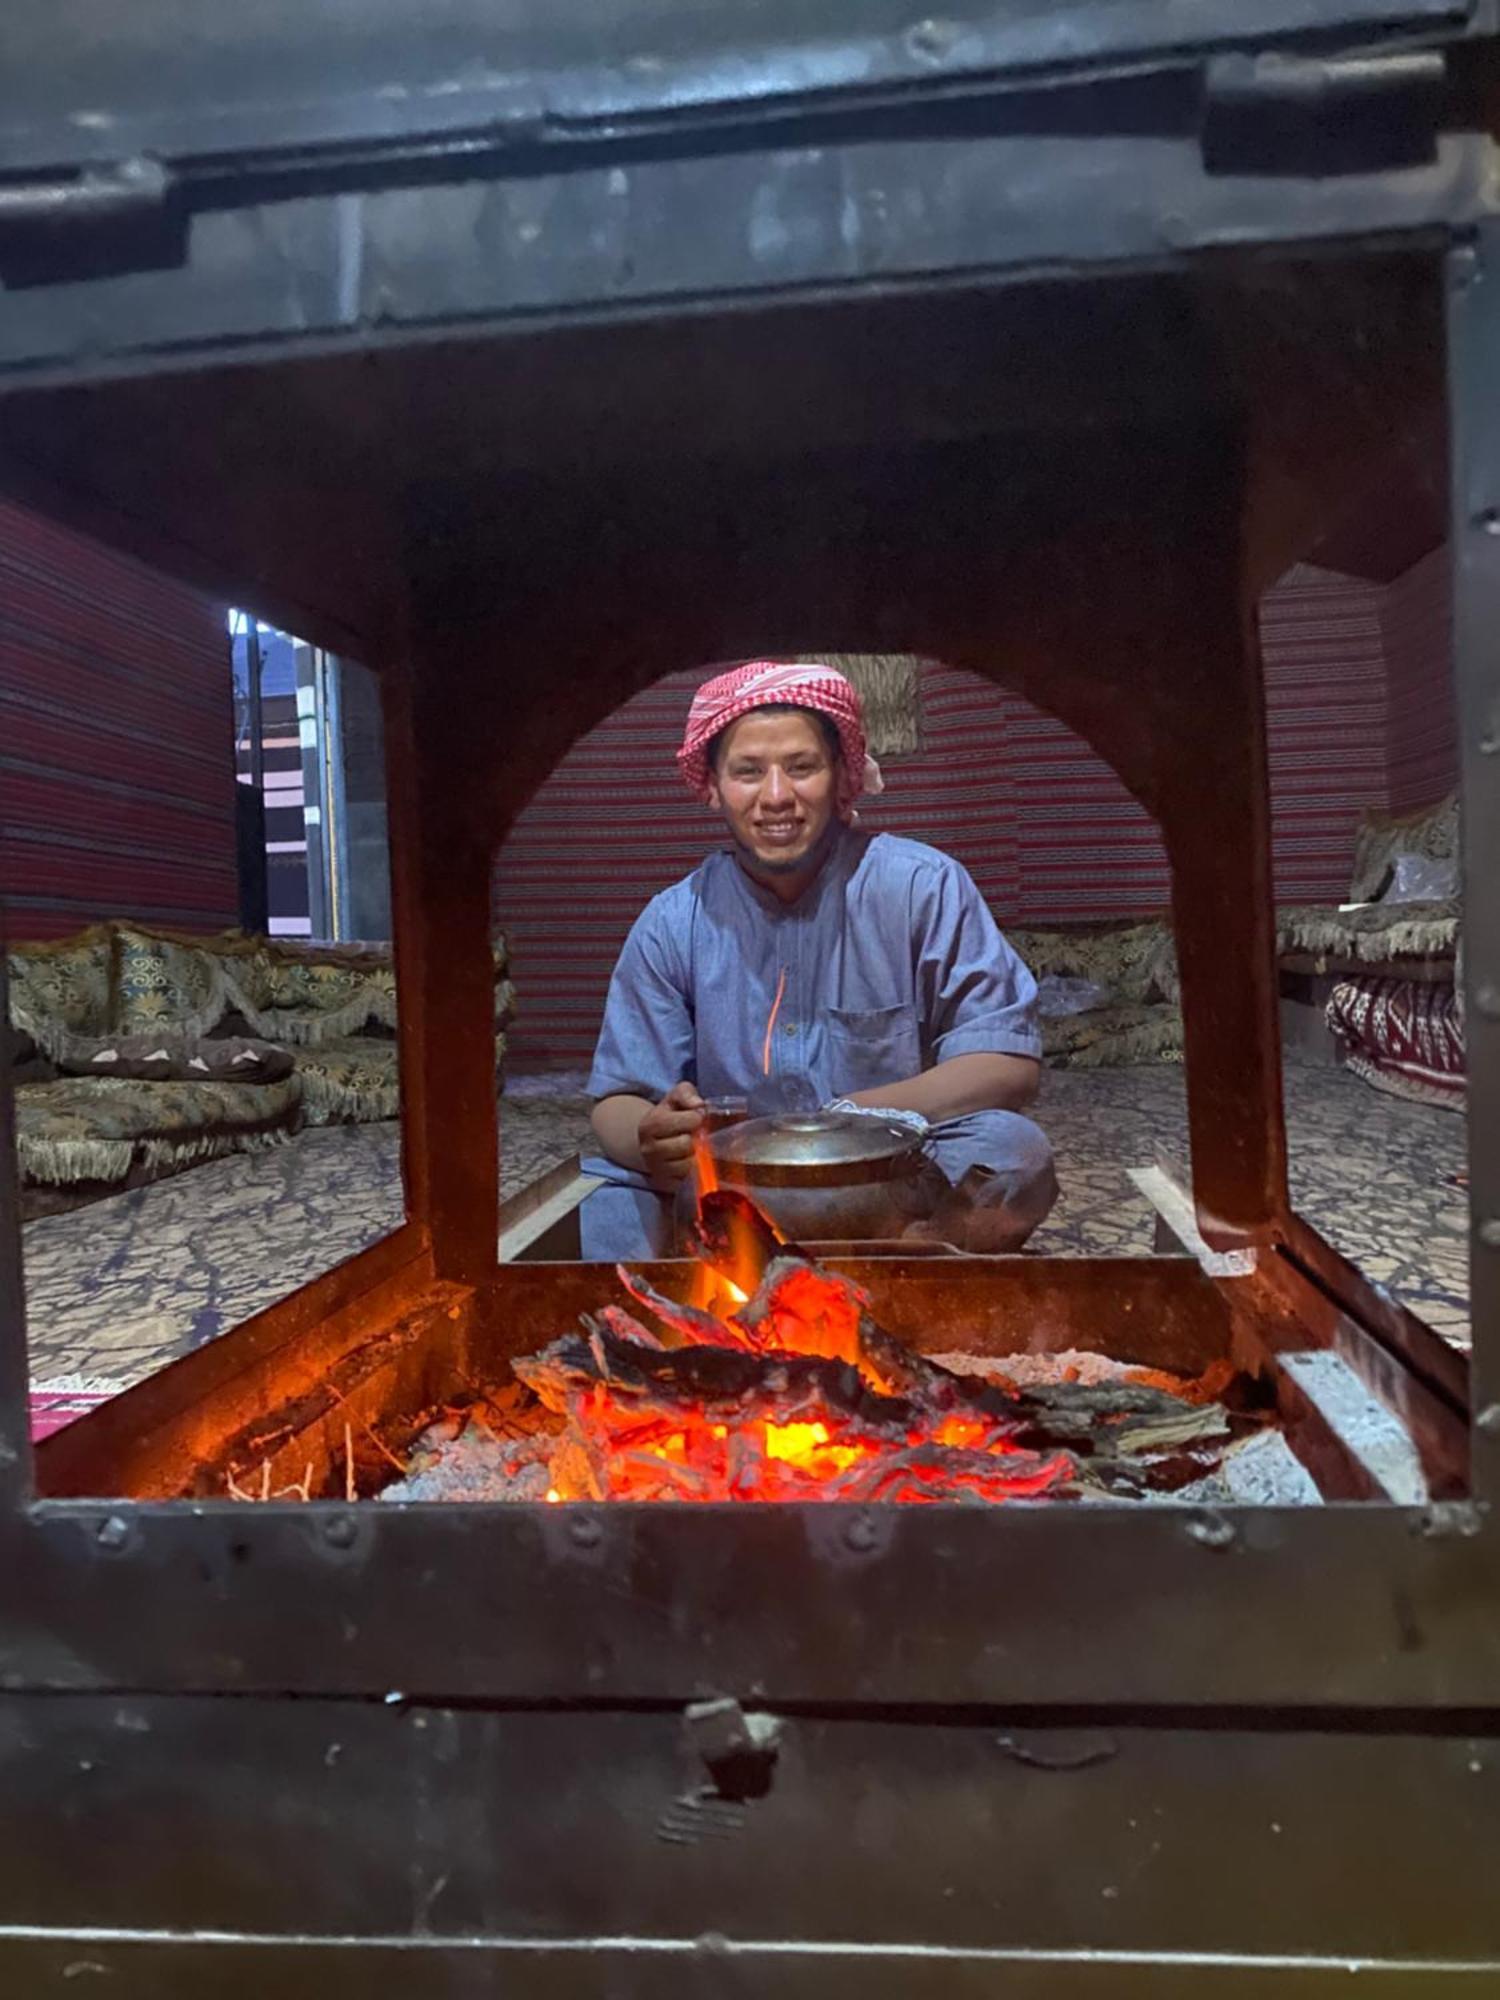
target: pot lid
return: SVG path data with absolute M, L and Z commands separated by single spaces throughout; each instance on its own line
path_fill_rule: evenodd
M 740 1170 L 747 1177 L 805 1172 L 836 1180 L 844 1170 L 861 1179 L 879 1177 L 881 1170 L 893 1171 L 920 1149 L 920 1142 L 908 1126 L 850 1112 L 821 1111 L 778 1115 L 742 1122 L 714 1134 L 709 1143 L 714 1156 L 728 1167 Z

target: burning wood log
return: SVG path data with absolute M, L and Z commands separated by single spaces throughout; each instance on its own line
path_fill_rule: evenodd
M 654 1314 L 679 1342 L 694 1345 L 749 1348 L 751 1344 L 747 1337 L 735 1327 L 696 1307 L 677 1302 L 656 1291 L 646 1280 L 622 1265 L 616 1267 L 618 1278 L 630 1295 Z
M 912 1351 L 875 1321 L 869 1295 L 783 1238 L 741 1193 L 725 1190 L 703 1198 L 694 1235 L 717 1274 L 754 1295 L 726 1318 L 667 1298 L 626 1268 L 618 1273 L 629 1294 L 664 1328 L 664 1339 L 621 1307 L 605 1306 L 536 1355 L 514 1363 L 516 1375 L 564 1425 L 548 1459 L 549 1498 L 681 1500 L 807 1500 L 916 1503 L 963 1499 L 991 1504 L 1043 1494 L 1146 1491 L 1153 1465 L 1176 1453 L 1178 1481 L 1202 1469 L 1192 1452 L 1229 1429 L 1225 1410 L 1136 1382 L 1015 1384 L 954 1372 Z

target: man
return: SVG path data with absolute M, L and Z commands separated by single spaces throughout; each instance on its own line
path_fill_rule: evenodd
M 753 1112 L 841 1103 L 894 1110 L 922 1125 L 937 1191 L 936 1212 L 924 1229 L 981 1252 L 1015 1248 L 1047 1213 L 1057 1192 L 1049 1145 L 1022 1111 L 1036 1096 L 1041 1048 L 1032 975 L 1003 939 L 965 868 L 932 846 L 855 826 L 855 798 L 882 789 L 878 769 L 867 755 L 862 712 L 853 686 L 830 667 L 756 662 L 716 677 L 697 691 L 677 761 L 690 788 L 723 817 L 733 844 L 650 902 L 632 929 L 613 975 L 590 1082 L 593 1128 L 605 1157 L 583 1163 L 609 1183 L 588 1196 L 581 1214 L 584 1257 L 622 1261 L 672 1253 L 671 1196 L 689 1171 L 705 1098 L 744 1095 Z

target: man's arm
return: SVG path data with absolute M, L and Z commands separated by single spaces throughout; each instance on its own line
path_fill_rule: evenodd
M 622 1093 L 607 1096 L 594 1106 L 590 1121 L 604 1153 L 621 1166 L 645 1173 L 659 1184 L 672 1185 L 684 1179 L 691 1170 L 694 1138 L 703 1121 L 703 1099 L 691 1083 L 679 1082 L 658 1105 L 641 1096 Z
M 849 1101 L 859 1105 L 916 1111 L 934 1124 L 987 1109 L 1024 1110 L 1037 1098 L 1040 1063 L 1031 1057 L 978 1052 L 956 1055 L 920 1075 L 851 1094 Z

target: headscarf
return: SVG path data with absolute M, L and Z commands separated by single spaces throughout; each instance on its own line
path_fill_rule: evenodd
M 837 729 L 842 755 L 839 761 L 837 803 L 841 817 L 851 818 L 854 800 L 863 793 L 878 794 L 884 787 L 879 767 L 867 751 L 862 707 L 856 690 L 845 676 L 824 663 L 790 664 L 759 660 L 731 669 L 702 685 L 693 698 L 677 763 L 690 790 L 705 803 L 710 797 L 709 743 L 725 728 L 751 711 L 768 706 L 791 705 L 828 716 Z

